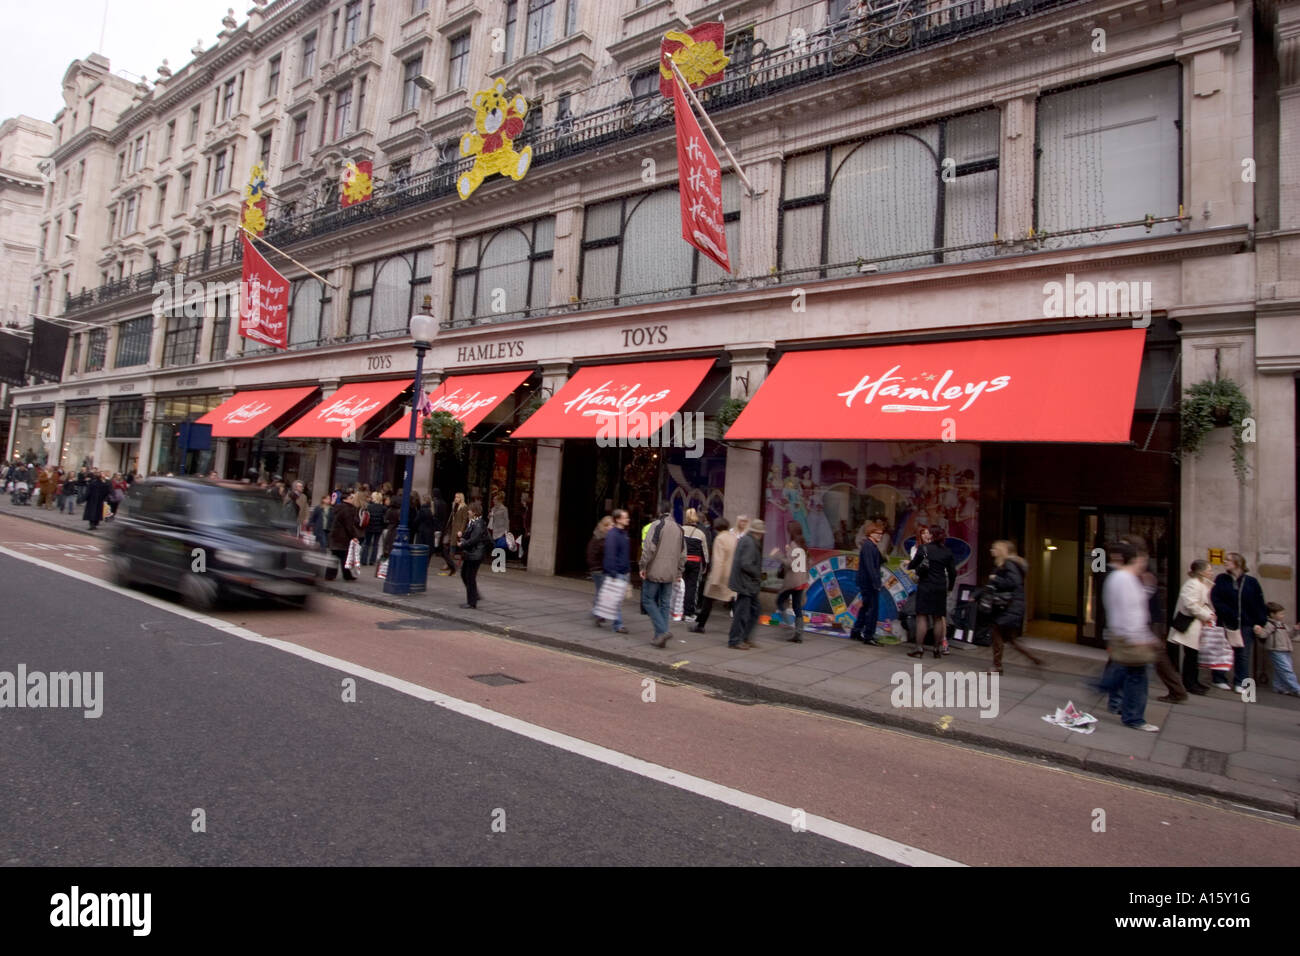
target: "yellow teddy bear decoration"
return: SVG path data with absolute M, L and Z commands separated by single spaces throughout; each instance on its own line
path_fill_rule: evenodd
M 492 88 L 475 93 L 472 104 L 476 111 L 476 132 L 465 133 L 460 140 L 460 155 L 476 157 L 473 167 L 457 179 L 457 190 L 462 200 L 469 198 L 488 176 L 496 174 L 506 175 L 517 181 L 523 179 L 532 163 L 532 145 L 519 150 L 514 149 L 513 142 L 523 130 L 529 104 L 521 95 L 507 100 L 505 79 L 499 77 Z

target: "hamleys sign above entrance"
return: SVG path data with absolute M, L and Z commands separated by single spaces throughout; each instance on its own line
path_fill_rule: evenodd
M 677 412 L 699 386 L 714 363 L 714 359 L 706 358 L 590 367 L 579 369 L 561 389 L 514 433 L 515 438 L 597 438 L 609 417 L 632 416 L 628 438 L 648 437 L 649 424 L 657 413 L 661 420 Z
M 729 440 L 841 439 L 1128 443 L 1145 334 L 1141 328 L 1106 331 L 790 353 L 782 358 L 726 435 Z

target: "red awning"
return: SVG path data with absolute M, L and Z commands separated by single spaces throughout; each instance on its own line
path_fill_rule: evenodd
M 727 433 L 726 439 L 913 440 L 1128 443 L 1145 334 L 1141 328 L 1021 337 L 786 353 Z
M 239 392 L 213 410 L 197 420 L 197 424 L 212 425 L 212 437 L 233 438 L 253 437 L 317 390 L 318 386 L 260 390 Z
M 344 386 L 305 414 L 280 434 L 285 438 L 308 438 L 319 439 L 342 438 L 349 433 L 354 436 L 365 423 L 412 384 L 412 378 L 385 381 L 357 383 Z
M 660 429 L 650 427 L 655 418 L 661 424 L 686 402 L 713 366 L 714 359 L 704 358 L 582 368 L 513 434 L 517 438 L 596 438 L 608 419 L 627 413 L 626 427 L 618 433 L 627 438 L 644 438 Z
M 521 383 L 530 376 L 529 370 L 449 377 L 437 389 L 428 393 L 434 411 L 446 411 L 462 422 L 463 431 L 467 433 L 477 425 Z M 382 439 L 407 439 L 410 432 L 410 413 L 378 436 Z M 420 436 L 418 421 L 416 436 Z

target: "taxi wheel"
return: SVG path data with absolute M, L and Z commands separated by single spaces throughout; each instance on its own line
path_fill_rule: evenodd
M 129 557 L 120 554 L 113 556 L 110 560 L 110 576 L 112 583 L 120 587 L 131 588 L 134 582 L 131 570 L 131 561 Z
M 180 592 L 185 603 L 197 610 L 204 611 L 211 610 L 216 606 L 219 595 L 219 586 L 215 579 L 205 574 L 199 573 L 191 573 L 184 576 L 180 583 Z

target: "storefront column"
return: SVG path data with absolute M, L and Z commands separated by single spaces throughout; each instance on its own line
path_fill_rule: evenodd
M 555 212 L 555 226 L 552 279 L 549 305 L 553 307 L 570 305 L 579 295 L 578 276 L 581 253 L 583 210 L 580 184 L 575 182 L 561 185 L 556 189 L 552 207 Z
M 151 468 L 155 431 L 153 423 L 156 419 L 157 397 L 152 393 L 146 393 L 143 397 L 140 443 L 139 441 L 136 469 L 137 473 L 147 476 Z
M 330 480 L 333 461 L 333 444 L 328 440 L 322 442 L 316 453 L 314 468 L 310 483 L 313 494 L 317 500 L 323 495 L 331 493 Z M 326 399 L 340 388 L 340 380 L 334 379 L 321 382 L 322 400 Z
M 1256 526 L 1259 530 L 1258 549 L 1252 562 L 1249 551 L 1242 549 L 1261 583 L 1267 600 L 1275 601 L 1289 608 L 1293 606 L 1296 594 L 1297 463 L 1296 378 L 1293 374 L 1260 374 L 1256 380 L 1255 418 L 1259 426 L 1256 444 L 1247 448 L 1254 448 L 1253 463 L 1258 470 L 1254 477 L 1258 486 Z M 1253 457 L 1248 449 L 1248 462 Z
M 728 444 L 724 493 L 724 510 L 727 517 L 733 523 L 738 515 L 746 515 L 752 518 L 761 517 L 763 476 L 762 471 L 763 441 L 739 441 Z M 765 379 L 768 369 L 769 355 L 775 344 L 768 342 L 726 347 L 731 358 L 730 379 L 731 397 L 746 400 L 751 399 Z
M 1001 148 L 999 158 L 998 226 L 1000 238 L 1007 240 L 1026 238 L 1033 225 L 1033 195 L 1035 180 L 1035 135 L 1037 89 L 1004 99 L 997 104 L 1001 111 Z
M 433 255 L 431 280 L 429 291 L 433 313 L 441 322 L 449 320 L 451 313 L 451 303 L 455 262 L 456 244 L 450 229 L 446 228 L 436 231 L 433 237 Z
M 344 341 L 349 333 L 349 310 L 353 271 L 350 256 L 342 250 L 335 254 L 334 262 L 328 277 L 335 287 L 330 289 L 329 313 L 322 316 L 322 328 L 328 330 L 329 337 L 336 341 Z M 333 387 L 337 389 L 337 381 Z
M 534 490 L 527 567 L 530 572 L 553 575 L 555 571 L 558 543 L 559 507 L 561 488 L 563 453 L 563 439 L 539 439 L 537 443 L 534 474 Z M 543 364 L 541 385 L 544 395 L 552 396 L 562 388 L 568 378 L 571 360 L 565 360 Z
M 121 324 L 120 322 L 115 322 L 108 325 L 103 366 L 104 370 L 111 370 L 116 368 L 116 358 L 117 346 Z M 98 455 L 95 462 L 98 468 Z
M 197 355 L 200 362 L 205 361 L 210 354 L 214 335 L 215 321 L 215 309 L 210 302 L 206 301 L 202 304 L 203 312 L 200 334 L 200 341 Z
M 153 321 L 149 363 L 151 368 L 158 369 L 162 368 L 166 330 L 168 318 L 164 315 L 160 314 L 153 317 Z
M 8 438 L 5 455 L 5 462 L 11 462 L 14 454 L 14 444 L 16 440 L 17 430 L 18 409 L 15 405 L 11 410 Z
M 229 464 L 230 446 L 230 439 L 224 438 L 213 438 L 213 468 L 220 478 L 225 478 Z M 225 402 L 236 394 L 235 390 L 231 388 L 224 388 L 218 391 L 218 405 Z
M 106 439 L 107 427 L 109 415 L 109 400 L 105 398 L 99 400 L 99 410 L 94 447 L 94 468 L 103 469 L 106 465 L 111 447 Z M 110 340 L 116 340 L 116 330 L 110 334 Z
M 54 405 L 53 426 L 50 433 L 51 443 L 47 448 L 48 461 L 56 466 L 61 460 L 64 441 L 63 435 L 66 421 L 66 401 L 56 401 Z
M 426 499 L 434 486 L 434 456 L 429 449 L 422 449 L 422 452 L 415 457 L 413 474 L 412 489 L 421 495 L 422 499 Z M 443 375 L 440 370 L 431 372 L 427 371 L 423 372 L 421 387 L 424 392 L 434 391 L 442 383 Z M 417 422 L 417 441 L 420 436 Z M 419 400 L 413 396 L 413 401 Z

